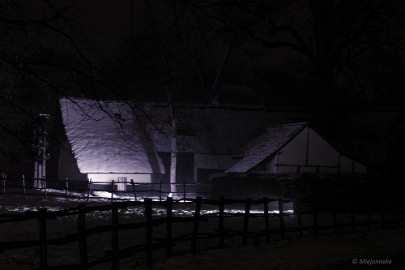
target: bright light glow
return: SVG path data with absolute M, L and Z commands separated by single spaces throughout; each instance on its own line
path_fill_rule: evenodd
M 225 209 L 224 211 L 225 213 L 242 214 L 246 212 L 244 210 L 236 209 Z M 264 214 L 264 211 L 262 210 L 250 210 L 250 213 L 253 214 Z M 267 212 L 270 214 L 278 214 L 280 213 L 279 210 L 272 210 Z M 286 214 L 292 214 L 295 212 L 291 209 L 287 210 L 282 211 Z
M 168 197 L 172 198 L 172 193 L 169 193 Z

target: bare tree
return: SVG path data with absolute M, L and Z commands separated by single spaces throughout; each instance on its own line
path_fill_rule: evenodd
M 157 74 L 150 76 L 153 78 L 157 76 L 164 91 L 168 105 L 170 120 L 170 170 L 169 174 L 170 188 L 171 193 L 176 193 L 177 171 L 177 130 L 176 128 L 177 124 L 175 107 L 172 94 L 173 75 L 172 70 L 172 64 L 169 59 L 169 55 L 167 49 L 164 45 L 164 40 L 160 31 L 162 31 L 161 26 L 156 22 L 156 18 L 154 12 L 155 9 L 148 0 L 143 1 L 147 26 L 147 30 L 149 33 L 148 37 L 152 44 L 154 57 L 156 62 L 152 64 L 156 67 L 155 71 Z M 131 19 L 133 15 L 133 9 L 134 2 L 131 0 Z M 150 63 L 154 61 L 149 58 Z M 131 22 L 131 31 L 132 29 L 132 20 Z
M 203 73 L 206 64 L 201 62 L 210 62 L 205 57 L 207 53 L 206 49 L 202 50 L 201 45 L 195 42 L 199 35 L 191 36 L 185 31 L 184 16 L 182 12 L 182 3 L 175 1 L 158 1 L 154 2 L 145 0 L 141 2 L 131 1 L 131 36 L 128 54 L 133 57 L 126 66 L 130 70 L 134 70 L 140 86 L 162 94 L 168 105 L 168 113 L 170 120 L 169 126 L 170 146 L 170 169 L 169 176 L 172 192 L 176 192 L 178 147 L 178 137 L 177 133 L 178 119 L 175 103 L 179 101 L 187 102 L 189 100 L 196 101 L 199 97 L 212 95 L 212 91 L 206 87 L 206 79 Z M 132 18 L 136 17 L 135 12 L 140 9 L 144 10 L 145 27 L 140 28 L 133 24 Z M 127 97 L 132 97 L 130 92 Z
M 36 143 L 33 139 L 33 133 L 40 113 L 54 113 L 53 109 L 58 97 L 78 94 L 76 86 L 70 87 L 75 83 L 74 79 L 71 57 L 84 60 L 86 58 L 82 50 L 78 29 L 80 25 L 75 21 L 76 11 L 75 1 L 62 1 L 55 3 L 47 0 L 31 2 L 16 0 L 1 1 L 0 8 L 0 58 L 1 86 L 0 101 L 3 116 L 0 122 L 0 132 L 4 143 L 0 147 L 2 158 L 2 167 L 8 168 L 9 166 L 20 173 L 28 172 L 34 169 L 30 161 L 38 159 L 39 148 L 35 148 Z M 66 76 L 61 74 L 70 73 L 69 80 L 65 80 Z M 47 154 L 42 150 L 41 159 Z M 44 176 L 45 165 L 41 171 Z M 48 65 L 54 66 L 51 69 Z
M 381 46 L 388 48 L 399 50 L 403 49 L 403 31 L 405 24 L 402 16 L 404 9 L 402 1 L 393 0 L 385 1 L 312 0 L 276 1 L 247 1 L 243 0 L 227 1 L 206 0 L 202 1 L 187 0 L 182 2 L 190 14 L 194 14 L 194 21 L 189 20 L 189 28 L 206 33 L 205 36 L 214 35 L 224 36 L 224 33 L 233 33 L 243 50 L 247 59 L 255 66 L 272 66 L 279 70 L 295 71 L 297 80 L 304 80 L 312 90 L 311 96 L 316 98 L 308 99 L 308 108 L 313 111 L 313 119 L 316 125 L 329 135 L 333 134 L 331 122 L 333 113 L 337 110 L 336 97 L 339 93 L 340 82 L 347 80 L 348 66 L 355 61 L 361 61 L 362 57 L 373 54 L 373 48 Z

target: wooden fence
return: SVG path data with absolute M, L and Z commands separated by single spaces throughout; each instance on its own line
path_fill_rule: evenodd
M 261 239 L 269 245 L 273 239 L 284 239 L 288 237 L 301 237 L 305 235 L 346 231 L 369 231 L 377 227 L 399 226 L 403 221 L 404 205 L 397 201 L 384 204 L 390 206 L 376 209 L 367 209 L 363 211 L 355 210 L 344 212 L 321 210 L 322 202 L 318 200 L 309 202 L 312 206 L 308 208 L 308 202 L 294 202 L 295 213 L 286 213 L 283 208 L 289 200 L 264 198 L 259 200 L 233 200 L 222 197 L 218 200 L 203 199 L 199 197 L 191 199 L 174 200 L 169 196 L 165 201 L 153 201 L 149 198 L 142 201 L 120 202 L 99 206 L 89 206 L 81 204 L 74 208 L 52 212 L 43 207 L 37 211 L 18 214 L 0 214 L 0 229 L 2 224 L 37 220 L 38 228 L 38 240 L 0 242 L 0 252 L 8 250 L 24 248 L 39 248 L 39 269 L 87 269 L 102 264 L 111 263 L 111 269 L 119 269 L 120 261 L 124 258 L 141 254 L 145 254 L 144 261 L 149 269 L 153 268 L 154 257 L 157 252 L 163 250 L 166 257 L 172 257 L 175 249 L 180 243 L 189 245 L 188 251 L 194 254 L 199 250 L 198 244 L 208 239 L 215 242 L 215 247 L 220 248 L 226 247 L 229 239 L 239 239 L 241 245 L 247 245 L 251 239 Z M 48 245 L 65 245 L 76 241 L 79 247 L 77 253 L 78 260 L 76 264 L 58 265 L 48 265 Z M 68 216 L 76 216 L 77 232 L 72 234 L 66 234 L 56 238 L 48 238 L 47 226 L 49 220 L 61 218 Z M 91 260 L 89 254 L 88 240 L 90 236 L 98 235 L 104 233 L 111 233 L 111 248 L 107 250 L 99 258 Z M 129 230 L 141 230 L 146 240 L 124 248 L 120 244 L 120 233 Z M 119 222 L 119 210 L 130 207 L 141 207 L 143 211 L 143 218 L 138 222 Z M 107 212 L 110 216 L 110 224 L 88 228 L 87 216 L 96 211 Z M 194 210 L 191 216 L 178 216 L 174 215 L 173 207 L 181 205 L 191 206 Z M 188 223 L 190 228 L 175 236 L 174 229 L 181 223 Z M 215 226 L 209 231 L 202 231 L 200 226 L 209 221 L 214 222 Z M 153 210 L 157 207 L 164 207 L 166 213 L 162 215 L 154 215 Z M 227 210 L 234 209 L 234 205 L 242 206 L 242 210 L 235 213 Z M 157 235 L 155 230 L 158 226 L 163 227 L 163 236 Z M 273 212 L 268 209 L 271 204 L 277 204 L 278 211 Z M 213 212 L 202 212 L 202 206 L 216 210 Z M 252 226 L 252 219 L 261 221 L 260 225 Z M 259 212 L 252 212 L 252 208 L 262 210 Z
M 35 181 L 27 181 L 23 175 L 20 179 L 10 179 L 4 178 L 0 179 L 1 191 L 0 195 L 17 195 L 26 197 L 33 196 L 47 197 L 52 196 L 60 197 L 61 193 L 54 194 L 48 191 L 55 190 L 63 191 L 64 198 L 80 198 L 89 200 L 92 199 L 91 193 L 99 191 L 106 191 L 111 194 L 110 201 L 120 200 L 116 195 L 132 196 L 136 202 L 140 197 L 149 196 L 147 197 L 156 196 L 161 200 L 166 197 L 169 193 L 173 193 L 173 197 L 181 197 L 185 198 L 193 195 L 193 197 L 202 196 L 204 197 L 210 193 L 210 187 L 208 184 L 181 182 L 174 183 L 156 182 L 151 183 L 135 182 L 131 180 L 127 182 L 119 182 L 112 181 L 110 183 L 91 181 L 80 181 L 67 179 L 54 181 L 43 179 L 36 180 L 40 187 L 35 187 L 29 183 Z M 126 184 L 128 189 L 124 191 L 118 190 L 118 185 Z M 170 186 L 176 185 L 176 192 L 170 192 Z M 98 184 L 98 188 L 92 187 Z

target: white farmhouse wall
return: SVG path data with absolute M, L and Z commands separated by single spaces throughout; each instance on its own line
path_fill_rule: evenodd
M 307 128 L 306 128 L 297 135 L 281 149 L 276 154 L 270 161 L 266 166 L 267 173 L 285 174 L 294 173 L 298 173 L 298 168 L 302 169 L 302 166 L 305 166 L 306 162 Z
M 367 173 L 367 167 L 345 156 L 341 156 L 340 161 L 340 171 L 343 173 L 350 173 L 363 174 Z
M 322 166 L 338 166 L 339 154 L 334 148 L 319 135 L 310 128 L 309 136 L 309 140 L 308 163 L 309 165 Z M 337 168 L 333 169 L 336 171 Z
M 364 165 L 360 163 L 356 162 L 354 162 L 354 173 L 363 174 L 364 174 L 368 173 L 368 169 L 367 166 Z
M 149 174 L 121 174 L 117 173 L 117 174 L 113 173 L 109 174 L 90 174 L 92 173 L 88 174 L 88 179 L 91 179 L 92 182 L 101 182 L 100 184 L 104 183 L 106 184 L 110 184 L 113 180 L 117 182 L 118 177 L 126 177 L 129 183 L 132 178 L 134 182 L 143 183 L 151 183 L 157 175 Z
M 346 157 L 342 156 L 340 160 L 340 168 L 342 172 L 347 173 L 351 172 L 353 167 L 353 161 L 350 159 Z
M 307 137 L 306 133 L 307 128 L 303 130 L 297 135 L 279 151 L 279 155 L 278 162 L 279 165 L 301 165 L 301 166 L 305 165 L 306 155 L 306 145 Z
M 315 167 L 306 166 L 304 167 L 299 168 L 298 173 L 317 173 L 317 168 Z
M 270 174 L 277 174 L 278 172 L 276 164 L 277 164 L 277 155 L 271 159 L 265 166 L 265 170 L 267 170 L 263 173 Z
M 289 142 L 276 153 L 265 165 L 265 173 L 274 174 L 285 174 L 308 173 L 335 173 L 339 172 L 346 173 L 356 173 L 363 174 L 367 173 L 367 167 L 345 156 L 341 156 L 341 154 L 313 130 L 309 128 L 305 128 Z M 255 172 L 259 172 L 256 168 Z

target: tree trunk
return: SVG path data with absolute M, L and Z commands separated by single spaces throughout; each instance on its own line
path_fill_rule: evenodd
M 171 126 L 170 127 L 170 135 L 171 147 L 170 170 L 170 191 L 174 197 L 174 194 L 175 196 L 177 191 L 176 187 L 177 181 L 176 177 L 177 171 L 177 139 L 176 118 L 174 106 L 172 102 L 172 100 L 171 95 L 168 83 L 166 83 L 165 89 L 167 97 L 170 119 Z
M 170 189 L 172 194 L 175 195 L 177 191 L 176 187 L 177 181 L 176 177 L 177 171 L 177 144 L 176 123 L 176 119 L 173 117 L 171 120 L 171 146 L 170 175 L 170 179 L 171 187 Z
M 320 83 L 315 85 L 315 97 L 312 102 L 311 106 L 312 118 L 312 123 L 317 129 L 319 131 L 325 136 L 330 139 L 333 138 L 335 132 L 333 126 L 333 116 L 335 105 L 332 97 L 333 85 L 326 83 Z

